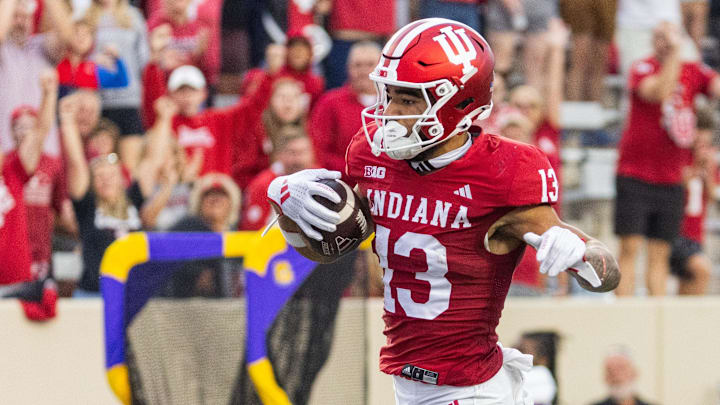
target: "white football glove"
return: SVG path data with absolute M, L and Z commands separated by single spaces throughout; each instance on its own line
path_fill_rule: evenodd
M 323 236 L 312 227 L 329 232 L 335 232 L 336 225 L 340 218 L 339 214 L 323 206 L 312 197 L 316 195 L 324 197 L 335 203 L 339 203 L 342 198 L 330 187 L 316 181 L 326 179 L 341 179 L 341 173 L 337 171 L 329 171 L 325 169 L 307 169 L 285 176 L 281 176 L 273 180 L 268 188 L 267 196 L 281 208 L 283 214 L 295 222 L 307 236 L 320 241 Z
M 537 249 L 536 259 L 540 264 L 540 272 L 553 277 L 557 276 L 561 272 L 570 269 L 576 271 L 578 275 L 587 281 L 594 287 L 598 287 L 602 284 L 592 265 L 584 260 L 586 249 L 586 245 L 584 241 L 574 233 L 568 229 L 557 226 L 553 226 L 542 234 L 541 236 L 531 232 L 526 233 L 523 237 L 525 242 Z

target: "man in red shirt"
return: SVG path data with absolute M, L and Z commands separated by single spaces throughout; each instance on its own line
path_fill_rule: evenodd
M 524 375 L 532 366 L 532 359 L 516 350 L 499 347 L 496 330 L 515 266 L 527 243 L 538 248 L 540 271 L 555 276 L 568 268 L 586 290 L 609 291 L 617 286 L 619 274 L 614 258 L 603 244 L 559 220 L 551 206 L 557 201 L 559 184 L 548 180 L 547 174 L 552 168 L 544 154 L 536 147 L 481 132 L 470 123 L 490 115 L 494 58 L 491 49 L 482 36 L 464 24 L 444 19 L 418 20 L 400 29 L 383 48 L 381 60 L 370 77 L 378 86 L 378 103 L 363 110 L 364 127 L 353 139 L 348 149 L 346 173 L 357 185 L 358 194 L 367 198 L 375 233 L 373 247 L 384 270 L 384 314 L 386 342 L 380 353 L 380 370 L 393 376 L 397 405 L 459 404 L 531 404 L 524 386 Z M 337 244 L 345 242 L 324 240 L 318 230 L 334 232 L 341 215 L 317 203 L 315 194 L 339 203 L 340 197 L 318 179 L 338 179 L 342 174 L 321 169 L 303 171 L 275 179 L 268 188 L 268 197 L 281 215 L 280 225 L 287 241 L 304 254 L 313 256 L 307 245 L 309 238 Z
M 43 279 L 50 276 L 51 244 L 55 215 L 63 212 L 63 206 L 68 200 L 62 165 L 62 160 L 58 157 L 43 153 L 38 161 L 37 168 L 24 187 L 24 201 L 27 212 L 28 231 L 31 254 L 31 274 L 34 279 Z M 38 112 L 33 108 L 26 105 L 15 110 L 12 120 L 13 137 L 16 145 L 22 145 L 26 136 L 37 128 Z
M 199 175 L 211 172 L 216 172 L 232 175 L 240 187 L 244 188 L 255 175 L 268 166 L 268 158 L 263 148 L 264 139 L 258 139 L 259 135 L 257 131 L 251 130 L 260 117 L 269 97 L 271 84 L 273 77 L 267 76 L 252 97 L 244 97 L 234 106 L 222 109 L 212 108 L 200 111 L 207 96 L 207 89 L 203 73 L 195 66 L 185 65 L 174 70 L 168 81 L 169 98 L 177 105 L 177 115 L 157 118 L 171 120 L 172 130 L 191 162 L 199 153 L 203 162 Z
M 631 69 L 629 81 L 630 111 L 620 143 L 616 185 L 615 233 L 620 237 L 619 263 L 623 273 L 622 281 L 617 291 L 620 296 L 634 294 L 635 263 L 642 243 L 647 240 L 647 266 L 645 278 L 650 295 L 665 295 L 671 244 L 678 235 L 683 209 L 682 168 L 690 163 L 691 155 L 690 147 L 695 137 L 696 125 L 694 106 L 695 95 L 704 94 L 715 98 L 720 97 L 720 77 L 707 66 L 696 62 L 682 62 L 680 54 L 680 35 L 677 27 L 669 23 L 661 23 L 653 33 L 654 56 L 635 62 Z
M 41 159 L 43 143 L 53 124 L 57 97 L 57 78 L 53 71 L 46 71 L 41 78 L 41 87 L 43 91 L 42 103 L 38 114 L 30 107 L 25 107 L 14 113 L 13 130 L 15 138 L 20 140 L 16 150 L 5 156 L 0 151 L 0 264 L 0 284 L 11 284 L 33 280 L 31 269 L 31 246 L 28 234 L 28 218 L 23 196 L 23 188 L 35 172 Z M 52 287 L 43 292 L 40 302 L 30 302 L 22 301 L 23 307 L 28 317 L 35 320 L 44 319 L 54 316 L 57 293 Z
M 375 100 L 375 88 L 369 77 L 380 57 L 380 48 L 375 42 L 365 41 L 354 44 L 351 49 L 348 60 L 348 81 L 345 86 L 325 92 L 312 111 L 310 131 L 319 166 L 333 170 L 342 171 L 345 166 L 345 152 L 350 141 L 362 124 L 361 113 L 363 108 L 373 104 Z
M 274 163 L 268 168 L 259 173 L 249 184 L 246 188 L 241 219 L 239 226 L 239 230 L 260 230 L 269 223 L 272 211 L 266 196 L 268 186 L 276 177 L 290 174 L 313 167 L 314 159 L 312 145 L 310 141 L 303 131 L 295 128 L 289 128 L 277 142 L 273 154 Z

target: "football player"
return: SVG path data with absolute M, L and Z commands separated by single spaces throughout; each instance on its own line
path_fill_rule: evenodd
M 374 250 L 384 270 L 384 313 L 386 344 L 379 355 L 381 371 L 393 375 L 397 404 L 531 404 L 523 388 L 523 373 L 531 368 L 531 357 L 499 345 L 496 330 L 515 266 L 527 243 L 537 248 L 541 272 L 554 276 L 567 270 L 589 291 L 604 292 L 616 288 L 620 276 L 615 259 L 602 243 L 559 220 L 552 206 L 558 200 L 558 180 L 544 153 L 532 146 L 481 132 L 470 123 L 488 116 L 492 110 L 493 54 L 485 39 L 470 27 L 451 20 L 433 18 L 413 22 L 396 32 L 385 46 L 379 63 L 370 76 L 377 88 L 377 102 L 363 111 L 364 127 L 352 140 L 346 155 L 346 175 L 357 184 L 357 193 L 367 198 L 375 228 Z M 316 194 L 339 203 L 338 194 L 316 180 L 341 177 L 341 173 L 316 168 L 277 178 L 268 188 L 268 197 L 305 235 L 289 237 L 288 243 L 302 245 L 302 238 L 322 239 L 317 229 L 334 232 L 339 216 L 313 199 Z

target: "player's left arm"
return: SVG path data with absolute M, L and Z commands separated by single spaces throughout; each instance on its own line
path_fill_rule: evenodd
M 517 208 L 506 215 L 494 225 L 489 236 L 498 239 L 512 239 L 533 245 L 538 248 L 538 260 L 541 264 L 540 271 L 555 277 L 559 272 L 570 269 L 569 273 L 574 277 L 584 289 L 595 292 L 607 292 L 616 288 L 620 280 L 620 272 L 617 262 L 609 250 L 602 242 L 589 236 L 579 229 L 561 221 L 550 205 L 537 205 Z M 595 287 L 588 281 L 589 277 L 583 275 L 582 268 L 588 262 L 592 267 L 600 281 L 600 285 Z

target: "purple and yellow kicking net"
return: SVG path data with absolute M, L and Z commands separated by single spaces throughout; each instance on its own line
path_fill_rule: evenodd
M 286 243 L 278 229 L 273 229 L 264 237 L 260 238 L 260 232 L 196 233 L 133 233 L 116 241 L 107 249 L 101 264 L 101 289 L 104 302 L 106 370 L 111 389 L 123 404 L 131 405 L 132 397 L 126 355 L 126 330 L 146 303 L 179 267 L 182 261 L 215 258 L 244 258 L 247 311 L 246 327 L 247 332 L 246 353 L 248 373 L 263 404 L 270 405 L 290 405 L 291 401 L 276 380 L 272 365 L 268 359 L 266 336 L 273 322 L 285 304 L 317 265 L 301 255 Z

